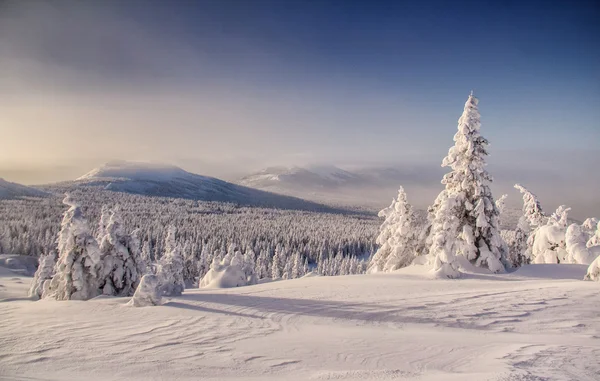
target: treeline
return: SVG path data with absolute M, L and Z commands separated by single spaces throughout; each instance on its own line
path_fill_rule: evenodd
M 363 214 L 339 214 L 243 207 L 232 204 L 146 196 L 102 190 L 95 188 L 84 188 L 71 192 L 71 198 L 80 205 L 92 228 L 92 234 L 96 234 L 103 205 L 113 207 L 118 205 L 124 229 L 129 232 L 137 229 L 140 242 L 145 246 L 151 261 L 157 261 L 165 251 L 165 240 L 170 224 L 177 229 L 176 241 L 186 256 L 210 262 L 215 255 L 222 256 L 235 248 L 243 253 L 251 249 L 258 259 L 261 253 L 271 261 L 277 251 L 286 259 L 298 254 L 313 267 L 319 269 L 323 275 L 333 275 L 364 272 L 364 266 L 349 258 L 366 259 L 376 250 L 375 239 L 379 225 L 377 217 Z M 64 195 L 58 195 L 48 198 L 30 198 L 0 201 L 0 251 L 7 253 L 15 253 L 37 256 L 57 249 L 56 241 L 65 207 L 61 201 Z

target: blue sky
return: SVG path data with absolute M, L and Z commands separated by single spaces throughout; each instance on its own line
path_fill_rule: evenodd
M 0 128 L 7 146 L 0 153 L 0 174 L 41 173 L 37 168 L 73 168 L 73 174 L 113 158 L 174 162 L 196 172 L 214 175 L 245 171 L 276 164 L 332 163 L 339 164 L 413 163 L 438 165 L 450 146 L 465 99 L 472 88 L 481 101 L 482 133 L 492 142 L 490 165 L 509 181 L 512 172 L 519 181 L 551 176 L 563 178 L 581 188 L 598 186 L 596 171 L 600 134 L 600 6 L 592 1 L 553 2 L 533 1 L 432 1 L 426 2 L 378 1 L 230 1 L 12 1 L 0 4 L 0 97 Z

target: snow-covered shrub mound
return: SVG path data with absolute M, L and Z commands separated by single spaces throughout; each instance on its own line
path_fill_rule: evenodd
M 11 254 L 2 254 L 0 257 L 0 266 L 7 268 L 14 272 L 24 276 L 33 276 L 37 269 L 38 265 L 38 259 L 34 257 L 30 256 Z
M 239 287 L 248 285 L 244 271 L 238 266 L 233 266 L 220 266 L 211 270 L 201 279 L 199 286 L 201 288 L 226 288 Z
M 159 291 L 159 279 L 156 275 L 147 274 L 142 277 L 138 286 L 131 300 L 128 304 L 129 305 L 136 307 L 153 306 L 160 305 L 162 297 Z
M 566 250 L 568 254 L 567 261 L 565 262 L 589 265 L 594 261 L 595 257 L 592 251 L 586 246 L 587 240 L 586 234 L 582 229 L 582 227 L 576 224 L 572 224 L 567 228 L 566 235 Z
M 249 275 L 244 270 L 244 259 L 239 251 L 231 255 L 227 254 L 223 260 L 214 259 L 208 272 L 201 280 L 199 284 L 199 288 L 228 288 L 244 286 L 257 283 L 256 278 L 253 274 Z
M 579 264 L 531 264 L 527 265 L 524 265 L 512 273 L 508 274 L 509 277 L 513 278 L 526 278 L 545 279 L 562 280 L 566 279 L 575 280 L 581 280 L 584 275 L 585 275 L 587 266 Z
M 600 281 L 600 257 L 599 255 L 589 267 L 586 275 L 584 279 L 587 280 Z
M 559 226 L 550 224 L 539 227 L 535 233 L 533 246 L 532 249 L 533 262 L 538 264 L 549 263 L 558 263 L 562 262 L 566 259 L 567 253 L 565 249 L 565 229 Z

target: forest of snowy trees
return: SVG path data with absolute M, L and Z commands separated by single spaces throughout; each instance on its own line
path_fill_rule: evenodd
M 246 271 L 251 267 L 257 279 L 274 278 L 290 279 L 303 276 L 307 272 L 315 271 L 322 275 L 338 275 L 364 273 L 369 255 L 377 249 L 374 240 L 379 222 L 375 217 L 364 213 L 337 214 L 237 206 L 232 204 L 146 196 L 108 191 L 90 187 L 73 191 L 69 197 L 69 203 L 75 202 L 87 221 L 89 231 L 102 255 L 111 250 L 120 253 L 113 261 L 118 262 L 112 267 L 120 267 L 129 258 L 121 253 L 127 250 L 139 251 L 150 268 L 155 273 L 175 246 L 183 258 L 183 276 L 186 287 L 197 287 L 199 280 L 216 267 L 228 265 L 232 258 L 243 257 Z M 0 201 L 0 252 L 25 254 L 40 257 L 40 264 L 51 272 L 60 249 L 56 242 L 61 232 L 61 219 L 67 207 L 61 201 L 63 197 L 55 196 L 47 198 L 27 198 Z M 105 282 L 109 294 L 132 294 L 131 288 L 117 283 Z M 138 278 L 144 273 L 142 265 L 138 271 Z

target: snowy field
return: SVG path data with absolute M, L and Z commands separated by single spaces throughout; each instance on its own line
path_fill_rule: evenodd
M 586 271 L 586 265 L 526 265 L 514 274 L 494 275 L 467 274 L 461 280 L 431 280 L 421 266 L 406 268 L 396 273 L 331 277 L 311 277 L 231 289 L 190 289 L 183 296 L 164 300 L 163 306 L 135 308 L 126 305 L 129 298 L 100 297 L 89 301 L 30 301 L 25 297 L 31 278 L 0 266 L 0 378 L 10 380 L 198 380 L 246 379 L 251 380 L 484 380 L 600 380 L 600 290 L 598 283 L 581 281 Z

